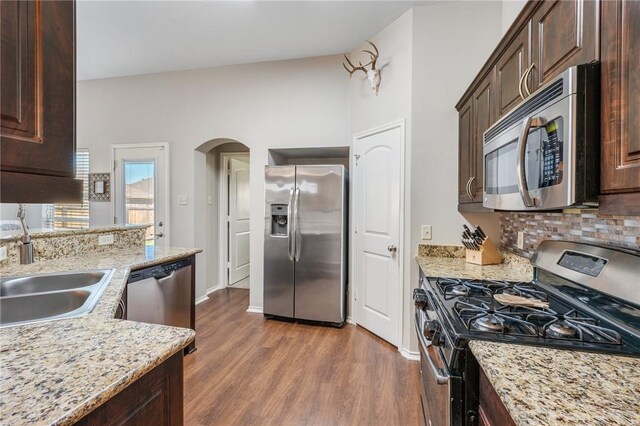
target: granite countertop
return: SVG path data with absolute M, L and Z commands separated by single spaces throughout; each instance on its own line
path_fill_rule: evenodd
M 506 252 L 503 256 L 503 263 L 496 265 L 489 265 L 483 266 L 467 263 L 465 258 L 455 257 L 440 257 L 435 255 L 427 256 L 416 256 L 416 260 L 419 266 L 425 275 L 431 277 L 440 277 L 470 279 L 485 279 L 530 282 L 533 278 L 533 269 L 528 260 L 528 259 Z
M 181 258 L 198 253 L 201 249 L 169 248 L 142 248 L 93 253 L 82 256 L 49 260 L 26 265 L 8 265 L 0 269 L 1 276 L 62 272 L 66 271 L 114 268 L 115 272 L 95 308 L 87 315 L 70 319 L 50 321 L 12 327 L 0 328 L 0 424 L 20 425 L 25 424 L 72 424 L 193 341 L 196 332 L 187 329 L 112 319 L 126 283 L 130 270 Z
M 517 425 L 640 425 L 640 358 L 635 358 L 501 343 L 480 341 L 472 341 L 469 345 L 474 355 Z
M 134 224 L 130 225 L 117 225 L 95 226 L 87 228 L 69 229 L 35 228 L 30 228 L 29 233 L 32 239 L 35 239 L 51 237 L 62 237 L 72 235 L 106 233 L 110 232 L 134 229 L 145 229 L 153 225 L 149 224 L 139 225 Z M 21 240 L 23 233 L 22 229 L 9 231 L 0 231 L 0 241 L 4 242 L 17 241 Z

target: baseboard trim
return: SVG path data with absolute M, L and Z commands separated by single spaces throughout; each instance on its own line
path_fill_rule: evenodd
M 195 300 L 195 305 L 197 305 L 209 299 L 206 295 L 200 297 Z
M 253 313 L 263 314 L 263 307 L 259 306 L 249 306 L 246 312 Z
M 351 324 L 356 325 L 355 321 L 351 318 L 353 317 L 347 316 L 346 321 L 347 323 Z
M 216 287 L 212 287 L 206 290 L 206 294 L 207 296 L 212 293 L 221 289 L 220 286 L 214 286 Z
M 401 354 L 401 355 L 407 359 L 414 361 L 420 361 L 420 353 L 418 352 L 411 351 L 405 348 L 403 348 L 399 350 Z

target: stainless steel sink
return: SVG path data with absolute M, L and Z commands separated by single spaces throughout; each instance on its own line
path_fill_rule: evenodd
M 0 327 L 56 319 L 68 318 L 86 314 L 93 309 L 104 289 L 110 281 L 114 270 L 95 270 L 93 271 L 74 272 L 16 277 L 6 277 L 0 278 Z
M 0 297 L 21 295 L 73 289 L 87 287 L 99 283 L 108 271 L 88 271 L 86 272 L 73 272 L 10 278 L 12 277 L 0 278 Z

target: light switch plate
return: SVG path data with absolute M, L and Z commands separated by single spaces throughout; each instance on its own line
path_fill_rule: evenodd
M 105 235 L 99 235 L 98 238 L 98 245 L 109 245 L 114 243 L 114 235 L 112 234 L 109 234 Z
M 432 226 L 430 225 L 422 225 L 421 230 L 422 239 L 425 240 L 431 240 L 432 238 Z
M 0 247 L 0 261 L 7 259 L 7 248 L 5 247 Z
M 185 194 L 180 194 L 178 197 L 178 204 L 181 205 L 188 205 L 188 196 Z
M 520 231 L 518 231 L 517 236 L 517 246 L 519 249 L 524 250 L 524 232 Z

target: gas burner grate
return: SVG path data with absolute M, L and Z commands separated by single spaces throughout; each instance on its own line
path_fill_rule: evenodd
M 525 313 L 544 312 L 540 310 L 524 307 L 518 307 L 519 311 L 515 311 L 512 307 L 508 306 L 496 307 L 480 300 L 469 298 L 465 301 L 456 301 L 454 305 L 454 309 L 465 324 L 468 330 L 473 331 L 491 332 L 495 333 L 517 335 L 538 336 L 539 332 L 538 327 L 524 318 Z
M 620 345 L 622 341 L 620 334 L 613 330 L 599 326 L 596 320 L 591 318 L 579 317 L 575 309 L 573 309 L 564 314 L 559 314 L 553 311 L 546 313 L 532 313 L 526 316 L 526 321 L 538 322 L 542 322 L 541 328 L 541 336 L 547 338 L 571 340 L 578 340 L 582 342 L 591 342 L 608 343 Z
M 489 297 L 498 292 L 505 291 L 514 285 L 504 281 L 490 280 L 470 280 L 446 278 L 438 278 L 436 281 L 436 285 L 446 300 L 456 298 L 462 296 L 485 296 Z M 526 286 L 524 283 L 522 286 Z

